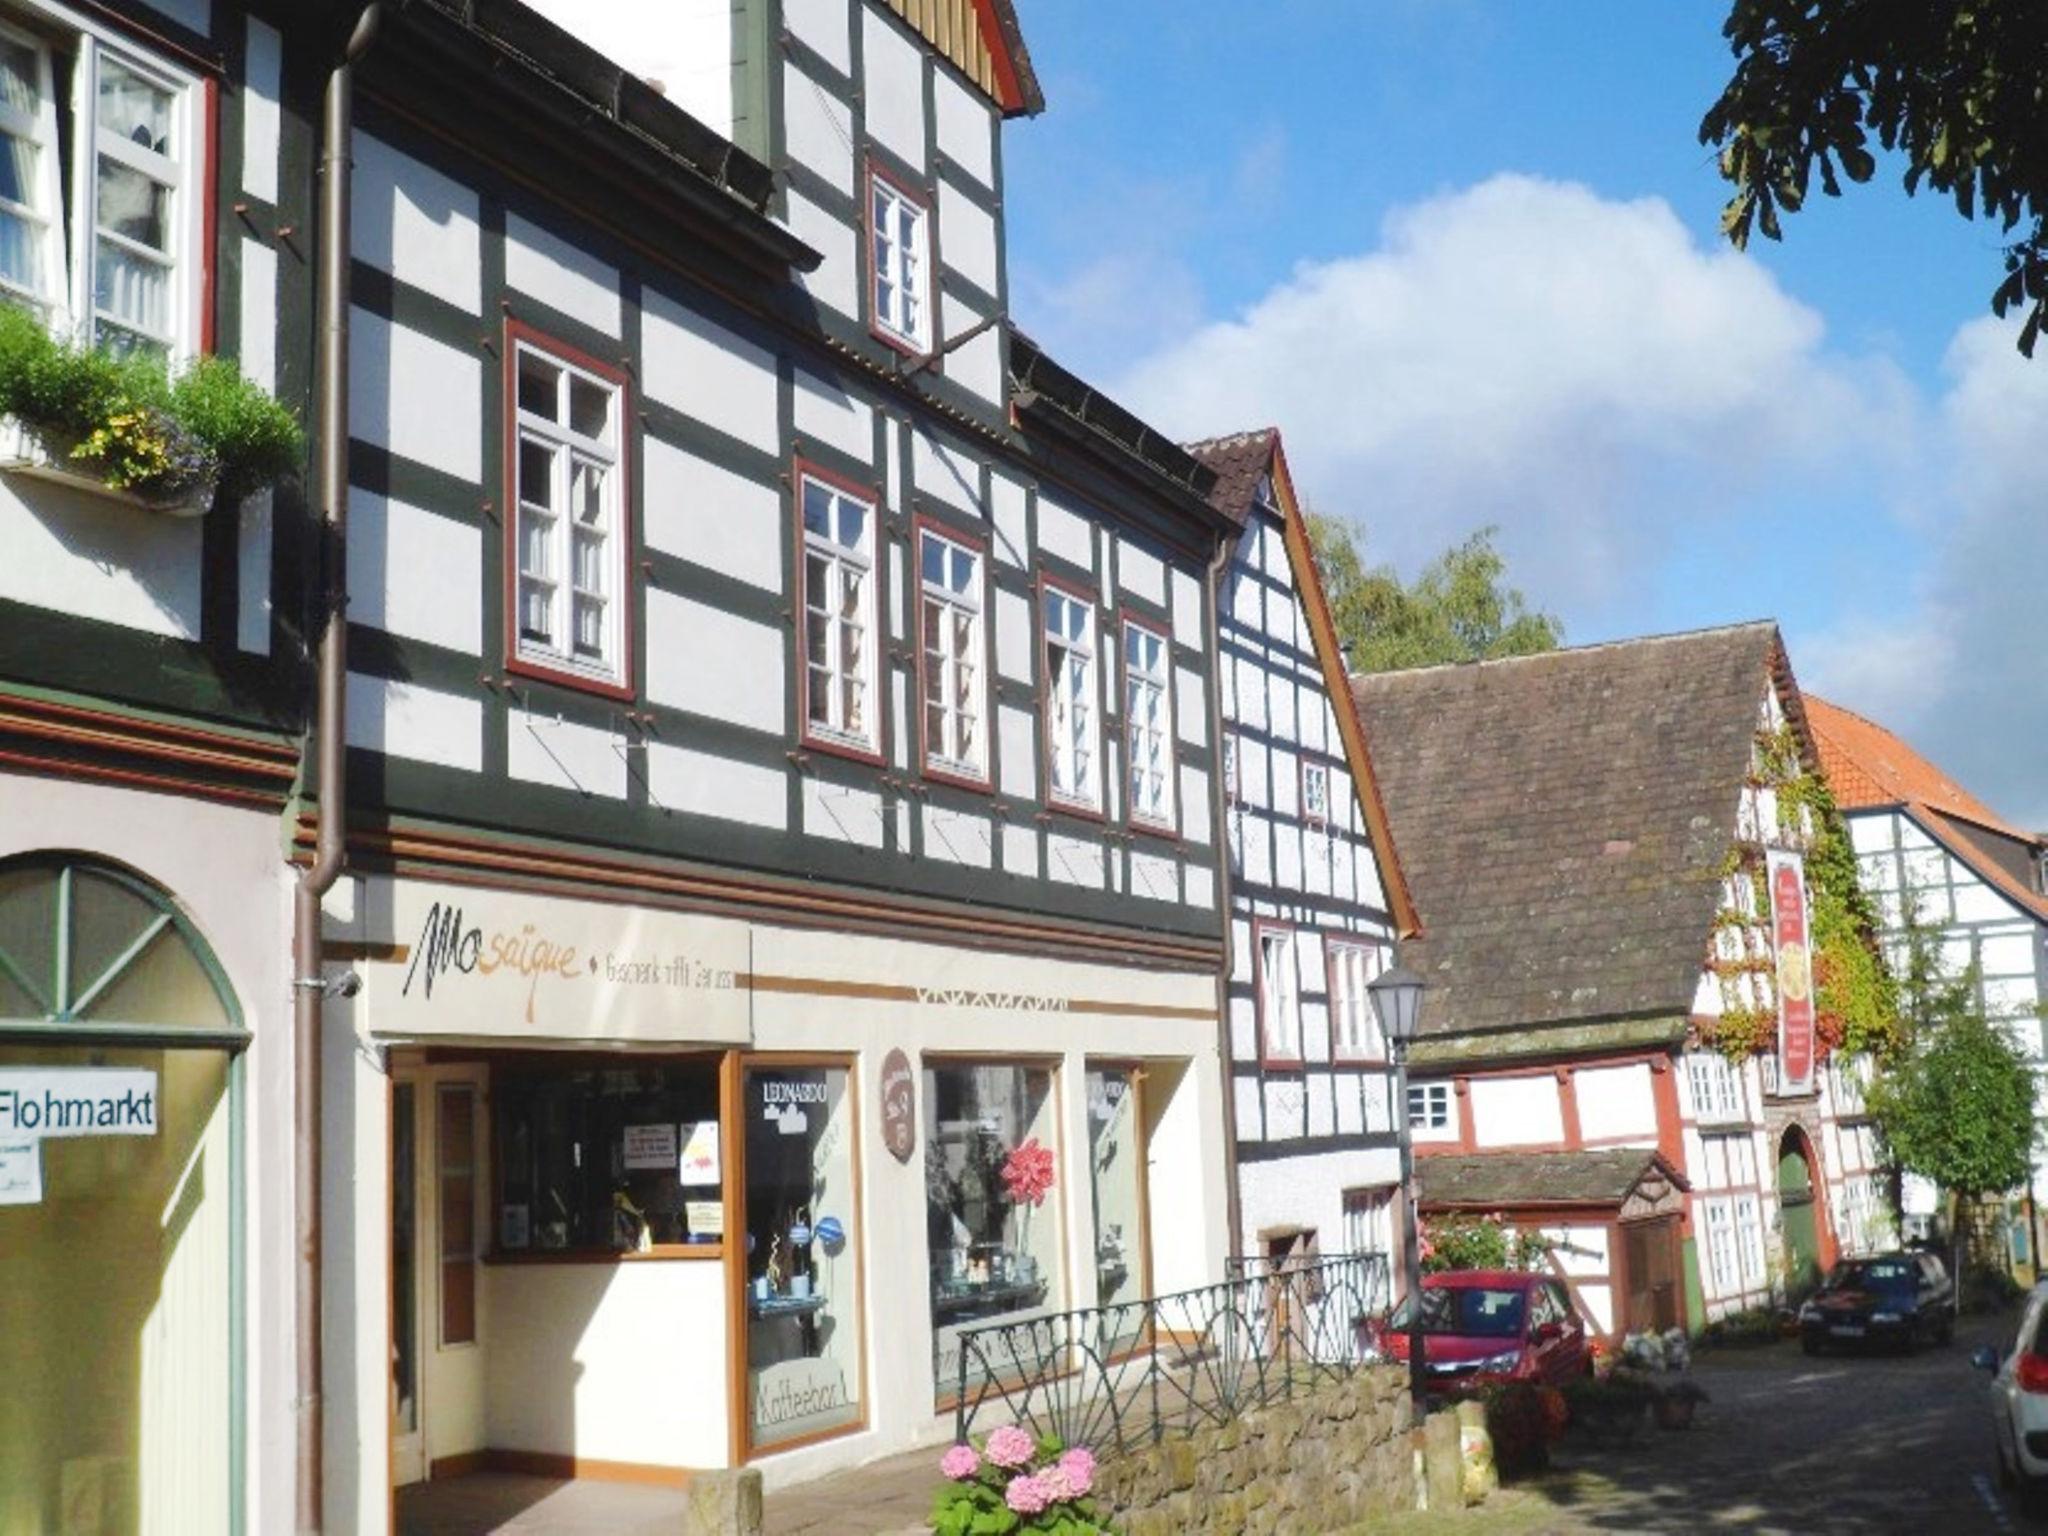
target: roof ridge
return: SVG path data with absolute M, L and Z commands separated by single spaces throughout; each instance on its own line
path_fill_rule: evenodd
M 1559 658 L 1585 655 L 1602 651 L 1705 638 L 1709 636 L 1777 628 L 1777 621 L 1772 618 L 1761 618 L 1682 630 L 1557 647 L 1551 650 L 1511 656 L 1439 663 L 1373 672 L 1356 672 L 1349 674 L 1354 684 L 1380 678 L 1403 677 L 1459 669 L 1503 667 L 1519 663 L 1538 663 Z

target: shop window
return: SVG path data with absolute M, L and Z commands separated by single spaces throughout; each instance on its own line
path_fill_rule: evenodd
M 716 1242 L 723 1231 L 716 1064 L 708 1060 L 583 1069 L 550 1067 L 499 1069 L 494 1080 L 499 1178 L 495 1247 L 502 1254 L 536 1251 L 647 1251 L 664 1245 Z
M 757 1449 L 825 1435 L 863 1421 L 861 1313 L 857 1240 L 858 1195 L 849 1071 L 838 1066 L 761 1064 L 748 1067 L 744 1089 L 747 1341 L 750 1444 Z
M 440 1340 L 443 1346 L 476 1342 L 476 1167 L 476 1095 L 472 1085 L 442 1085 L 437 1094 L 437 1182 L 441 1247 Z
M 1145 1146 L 1139 1070 L 1127 1067 L 1090 1068 L 1086 1076 L 1092 1196 L 1096 1250 L 1096 1306 L 1106 1306 L 1145 1294 Z
M 935 1386 L 942 1396 L 961 1385 L 960 1330 L 963 1326 L 1029 1318 L 1065 1306 L 1060 1203 L 1064 1174 L 1058 1155 L 1054 1072 L 1045 1067 L 996 1062 L 954 1062 L 927 1066 L 924 1072 L 926 1182 L 931 1305 L 936 1333 L 934 1345 Z M 968 1359 L 968 1383 L 978 1379 L 985 1362 Z
M 236 1346 L 245 1325 L 229 1278 L 243 1262 L 236 1214 L 239 1016 L 212 957 L 165 894 L 118 869 L 81 861 L 32 859 L 0 863 L 0 1319 L 0 1531 L 235 1531 Z

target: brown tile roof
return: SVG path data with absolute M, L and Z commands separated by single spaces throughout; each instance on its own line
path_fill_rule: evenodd
M 1763 698 L 1775 673 L 1789 677 L 1775 624 L 1759 623 L 1559 651 L 1536 656 L 1352 677 L 1352 684 L 1425 934 L 1403 956 L 1429 980 L 1420 1029 L 1429 1034 L 1570 1025 L 1623 1018 L 1686 1018 L 1694 1000 Z
M 1277 429 L 1269 427 L 1185 444 L 1183 450 L 1216 473 L 1216 482 L 1209 496 L 1213 505 L 1241 528 L 1246 523 L 1261 479 L 1267 474 L 1279 437 Z
M 2032 841 L 2029 834 L 2013 826 L 1893 733 L 1862 716 L 1807 693 L 1809 723 L 1820 754 L 1821 765 L 1837 804 L 1843 809 L 1888 808 L 1918 802 L 1944 814 L 1959 817 L 2014 837 Z
M 1427 1154 L 1416 1160 L 1417 1200 L 1423 1206 L 1512 1207 L 1534 1204 L 1621 1205 L 1650 1172 L 1657 1171 L 1665 1181 L 1682 1190 L 1690 1187 L 1683 1177 L 1650 1148 L 1519 1153 Z

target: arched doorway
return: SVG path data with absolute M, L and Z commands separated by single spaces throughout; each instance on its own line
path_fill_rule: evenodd
M 1786 1129 L 1779 1144 L 1778 1181 L 1781 1232 L 1784 1243 L 1788 1286 L 1796 1291 L 1816 1283 L 1825 1263 L 1811 1144 L 1802 1128 L 1794 1124 Z
M 49 853 L 0 860 L 0 1294 L 7 1318 L 0 1340 L 0 1530 L 106 1529 L 241 1530 L 241 1185 L 239 1054 L 247 1039 L 236 1003 L 210 951 L 169 894 L 124 868 L 77 854 Z

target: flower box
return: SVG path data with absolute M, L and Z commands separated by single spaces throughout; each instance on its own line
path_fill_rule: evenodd
M 60 485 L 101 499 L 180 519 L 203 516 L 214 504 L 216 485 L 211 480 L 169 498 L 151 497 L 111 486 L 91 473 L 72 467 L 49 452 L 19 423 L 9 420 L 0 423 L 0 473 Z

